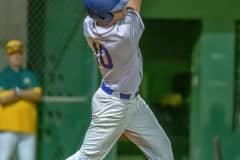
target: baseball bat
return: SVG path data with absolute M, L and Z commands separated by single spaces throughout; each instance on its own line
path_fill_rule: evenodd
M 218 136 L 217 135 L 214 139 L 214 160 L 222 160 L 221 151 L 221 146 L 220 141 Z

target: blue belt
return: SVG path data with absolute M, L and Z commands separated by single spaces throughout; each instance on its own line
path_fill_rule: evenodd
M 110 95 L 112 95 L 114 91 L 103 82 L 101 86 L 102 90 L 106 93 Z M 119 93 L 120 100 L 121 99 L 129 100 L 133 95 L 134 94 L 131 94 Z M 135 98 L 138 94 L 138 93 L 137 91 L 134 95 Z

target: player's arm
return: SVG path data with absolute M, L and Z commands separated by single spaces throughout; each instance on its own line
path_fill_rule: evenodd
M 14 90 L 6 90 L 8 91 L 3 90 L 1 91 L 0 92 L 0 104 L 3 105 L 9 104 L 17 101 L 18 99 L 19 101 L 19 97 L 16 96 Z
M 12 103 L 13 103 L 19 100 L 19 97 L 16 96 L 14 90 L 15 89 L 7 89 L 6 86 L 6 82 L 5 84 L 6 80 L 4 78 L 3 80 L 4 74 L 0 73 L 0 105 L 6 105 Z
M 35 102 L 39 102 L 42 98 L 42 89 L 39 87 L 35 87 L 35 88 L 23 90 L 20 90 L 18 94 L 16 95 L 21 99 L 23 99 Z
M 127 6 L 127 8 L 132 8 L 140 13 L 142 0 L 129 0 Z
M 38 102 L 41 101 L 43 95 L 42 94 L 42 88 L 41 88 L 37 78 L 35 74 L 31 72 L 29 72 L 29 76 L 31 77 L 31 81 L 32 83 L 31 87 L 30 87 L 26 89 L 21 89 L 17 92 L 17 96 L 21 99 L 30 101 L 34 102 Z
M 2 91 L 0 93 L 0 104 L 5 105 L 16 102 L 17 101 L 21 99 L 29 100 L 30 101 L 37 102 L 41 100 L 42 98 L 42 92 L 40 88 L 36 87 L 36 88 L 24 90 L 17 90 L 19 91 L 14 90 Z

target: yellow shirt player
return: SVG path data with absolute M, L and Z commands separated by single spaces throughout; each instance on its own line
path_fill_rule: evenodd
M 3 69 L 0 73 L 0 160 L 10 160 L 16 150 L 18 160 L 35 160 L 36 136 L 37 112 L 36 107 L 36 103 L 41 100 L 42 94 L 42 90 L 40 86 L 34 73 L 30 71 L 23 68 L 23 45 L 21 41 L 17 40 L 11 40 L 7 42 L 6 47 L 7 58 L 9 63 L 9 65 Z

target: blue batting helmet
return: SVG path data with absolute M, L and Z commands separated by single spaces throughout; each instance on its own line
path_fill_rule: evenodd
M 84 3 L 87 10 L 90 16 L 91 17 L 96 20 L 98 21 L 102 21 L 109 22 L 112 20 L 113 16 L 113 12 L 120 10 L 124 8 L 128 1 L 129 0 L 84 0 Z

